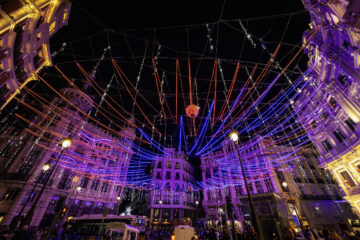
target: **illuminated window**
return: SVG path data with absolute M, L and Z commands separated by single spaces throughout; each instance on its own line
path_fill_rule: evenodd
M 167 168 L 170 169 L 171 169 L 171 164 L 172 166 L 171 161 L 168 161 L 167 164 Z
M 179 162 L 176 162 L 175 169 L 180 169 L 180 165 Z
M 335 108 L 337 104 L 336 100 L 335 100 L 332 96 L 329 101 L 330 106 L 333 108 Z
M 56 21 L 52 22 L 49 28 L 49 31 L 50 35 L 54 33 L 56 24 Z
M 344 183 L 346 187 L 351 187 L 355 186 L 355 182 L 352 179 L 349 173 L 347 173 L 349 172 L 345 170 L 341 172 L 340 173 L 341 177 L 342 176 L 343 183 Z
M 63 24 L 65 24 L 68 17 L 68 12 L 69 12 L 67 8 L 64 12 L 63 19 Z

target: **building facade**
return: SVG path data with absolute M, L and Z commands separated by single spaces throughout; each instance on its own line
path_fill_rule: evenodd
M 178 225 L 187 224 L 195 224 L 196 217 L 196 211 L 200 201 L 200 191 L 194 188 L 195 183 L 194 172 L 194 168 L 186 158 L 183 152 L 179 154 L 177 153 L 175 148 L 165 148 L 163 155 L 156 158 L 153 163 L 152 168 L 152 182 L 154 189 L 150 194 L 150 223 L 152 228 L 167 228 Z
M 255 206 L 260 217 L 266 236 L 270 236 L 274 233 L 281 237 L 284 227 L 290 226 L 299 231 L 302 226 L 308 225 L 317 230 L 325 228 L 330 229 L 348 229 L 348 219 L 355 218 L 346 202 L 344 204 L 341 194 L 334 181 L 328 176 L 326 172 L 318 167 L 316 163 L 316 155 L 313 149 L 307 149 L 300 153 L 296 154 L 296 148 L 280 145 L 270 138 L 263 138 L 246 145 L 240 146 L 240 153 L 248 183 L 249 190 L 254 200 Z M 201 165 L 204 184 L 204 199 L 203 204 L 207 217 L 212 223 L 207 224 L 225 224 L 224 217 L 226 220 L 226 224 L 230 225 L 231 215 L 226 212 L 226 207 L 225 195 L 230 196 L 234 211 L 235 222 L 241 229 L 245 223 L 250 223 L 250 208 L 237 154 L 232 143 L 223 146 L 222 150 L 203 156 Z
M 319 161 L 319 166 L 330 171 L 346 195 L 345 199 L 349 201 L 356 212 L 360 215 L 360 161 L 359 150 L 360 139 L 359 135 L 360 109 L 359 93 L 360 65 L 360 27 L 359 22 L 360 18 L 360 2 L 355 0 L 349 1 L 329 1 L 303 0 L 305 7 L 309 10 L 311 18 L 310 29 L 304 33 L 304 40 L 316 28 L 316 32 L 305 49 L 305 53 L 309 56 L 309 65 L 315 64 L 315 68 L 305 79 L 308 83 L 294 104 L 294 108 L 298 115 L 297 119 L 307 132 L 320 154 Z M 305 99 L 311 100 L 305 104 Z
M 51 66 L 51 55 L 50 51 L 49 40 L 57 31 L 68 23 L 71 5 L 70 1 L 66 0 L 39 0 L 29 1 L 14 0 L 10 1 L 3 1 L 0 10 L 0 105 L 0 110 L 19 92 L 26 83 L 32 80 L 36 80 L 36 74 L 45 66 Z
M 119 132 L 110 132 L 90 122 L 86 114 L 94 107 L 92 98 L 78 88 L 65 88 L 60 91 L 60 95 L 51 102 L 42 104 L 42 111 L 36 111 L 36 118 L 28 123 L 24 129 L 4 124 L 1 129 L 0 152 L 1 175 L 0 188 L 0 219 L 2 225 L 11 226 L 16 225 L 18 216 L 26 216 L 31 206 L 36 205 L 30 226 L 47 226 L 58 210 L 59 206 L 67 206 L 67 216 L 80 216 L 86 214 L 93 214 L 102 213 L 106 208 L 109 214 L 116 214 L 118 205 L 120 204 L 123 193 L 132 152 L 131 145 L 135 138 L 135 130 L 127 125 Z M 56 167 L 37 205 L 34 203 L 37 195 L 49 176 L 51 171 L 43 171 L 42 166 L 46 163 L 50 163 L 50 169 Z M 61 148 L 58 143 L 65 137 L 69 137 L 73 140 L 71 147 L 60 154 Z M 26 116 L 22 116 L 22 121 L 27 122 Z

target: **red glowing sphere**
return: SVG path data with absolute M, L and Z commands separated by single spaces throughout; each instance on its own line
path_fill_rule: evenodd
M 188 117 L 193 118 L 194 118 L 199 114 L 199 110 L 198 106 L 194 105 L 195 104 L 190 104 L 190 105 L 186 107 L 186 113 Z

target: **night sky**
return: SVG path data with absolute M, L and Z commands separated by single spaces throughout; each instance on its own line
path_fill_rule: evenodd
M 164 79 L 164 90 L 169 108 L 165 111 L 175 113 L 175 60 L 179 59 L 184 91 L 184 98 L 179 95 L 178 117 L 183 116 L 188 143 L 190 147 L 196 140 L 190 133 L 189 127 L 191 123 L 186 116 L 185 109 L 189 103 L 188 60 L 190 59 L 194 102 L 200 107 L 200 113 L 196 120 L 197 128 L 203 123 L 214 96 L 214 89 L 209 86 L 215 59 L 220 59 L 224 75 L 218 74 L 216 115 L 225 103 L 225 84 L 229 88 L 238 61 L 240 61 L 240 68 L 233 94 L 229 100 L 231 104 L 245 83 L 249 73 L 258 63 L 257 76 L 281 41 L 281 46 L 276 59 L 283 68 L 300 48 L 302 39 L 302 34 L 308 27 L 310 19 L 300 0 L 250 1 L 130 1 L 123 2 L 78 0 L 72 2 L 69 24 L 58 32 L 50 41 L 51 53 L 57 53 L 52 62 L 57 66 L 80 88 L 84 81 L 84 77 L 76 66 L 77 62 L 89 73 L 98 62 L 105 48 L 111 46 L 97 70 L 96 81 L 104 89 L 109 86 L 107 93 L 120 105 L 135 116 L 138 126 L 162 145 L 178 147 L 179 127 L 169 115 L 167 119 L 160 117 L 161 107 L 154 80 L 152 60 L 156 56 L 160 79 Z M 111 61 L 113 58 L 135 86 L 137 76 L 141 73 L 138 89 L 158 112 L 154 111 L 142 98 L 138 97 L 137 102 L 152 123 L 164 134 L 160 135 L 152 133 L 151 127 L 137 107 L 133 108 L 133 102 L 123 83 L 117 74 Z M 243 109 L 251 104 L 265 89 L 279 72 L 273 65 L 262 81 L 241 104 Z M 48 67 L 40 73 L 52 86 L 58 90 L 69 85 L 53 67 Z M 306 70 L 307 58 L 302 52 L 287 71 L 287 76 L 294 80 Z M 277 83 L 259 104 L 259 109 L 266 109 L 269 102 L 290 84 L 282 76 Z M 39 81 L 32 81 L 28 86 L 50 101 L 57 95 Z M 98 119 L 105 124 L 117 130 L 116 124 L 124 124 L 115 119 L 111 119 L 98 115 Z M 204 133 L 205 143 L 223 122 L 218 121 Z M 240 129 L 257 117 L 258 113 L 253 113 L 238 126 Z M 253 131 L 240 136 L 245 142 L 255 136 Z M 30 119 L 35 115 L 31 112 L 23 108 L 18 110 Z M 100 95 L 91 90 L 88 94 L 97 102 L 100 102 Z M 240 19 L 253 42 L 244 33 L 238 19 Z M 200 159 L 189 154 L 192 162 L 198 165 Z M 7 111 L 12 111 L 15 101 L 7 107 Z M 35 106 L 36 100 L 28 98 L 28 102 Z M 107 105 L 103 103 L 102 108 L 112 111 Z M 131 116 L 119 109 L 126 117 Z M 144 65 L 140 72 L 143 59 Z M 63 51 L 59 51 L 65 44 Z

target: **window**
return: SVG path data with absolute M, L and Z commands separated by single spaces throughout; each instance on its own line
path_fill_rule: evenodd
M 207 193 L 208 201 L 212 201 L 213 199 L 211 191 L 207 191 Z
M 345 138 L 342 132 L 338 129 L 336 129 L 333 133 L 336 138 L 339 142 L 340 143 L 342 143 Z
M 179 204 L 180 202 L 180 196 L 178 195 L 174 195 L 173 203 L 175 204 Z
M 250 193 L 253 194 L 254 194 L 254 191 L 252 183 L 248 183 L 248 188 Z
M 92 182 L 91 189 L 92 190 L 97 190 L 99 182 L 99 180 L 95 180 Z
M 108 183 L 107 182 L 103 182 L 101 189 L 101 192 L 107 192 L 108 190 Z
M 216 192 L 216 196 L 217 200 L 222 200 L 222 194 L 220 189 L 217 189 Z
M 166 174 L 166 179 L 169 179 L 167 180 L 171 179 L 171 172 L 167 171 Z
M 341 175 L 343 179 L 343 184 L 344 182 L 345 186 L 350 188 L 351 187 L 355 186 L 355 184 L 350 175 L 348 172 L 349 171 L 343 170 L 345 171 L 340 172 L 340 176 Z
M 15 199 L 18 194 L 19 190 L 17 189 L 8 189 L 6 193 L 0 200 L 15 200 Z M 32 192 L 30 193 L 35 195 L 36 193 L 35 191 L 34 193 Z
M 332 150 L 332 146 L 331 145 L 327 140 L 324 140 L 321 142 L 325 150 L 328 152 Z
M 172 166 L 171 161 L 168 161 L 167 164 L 167 168 L 170 169 L 171 169 L 171 164 Z
M 345 120 L 345 124 L 349 127 L 350 130 L 354 132 L 356 127 L 356 123 L 350 118 L 349 118 Z
M 258 193 L 263 193 L 264 191 L 261 181 L 257 180 L 259 181 L 255 181 L 255 186 Z
M 179 172 L 176 172 L 175 180 L 180 180 L 180 176 Z
M 85 189 L 87 187 L 89 180 L 89 178 L 88 177 L 84 177 L 84 179 L 83 177 L 80 183 L 80 187 Z
M 267 177 L 264 181 L 266 187 L 268 192 L 273 192 L 274 190 L 271 180 L 268 178 Z
M 156 179 L 161 179 L 161 174 L 162 173 L 158 172 L 156 174 Z
M 162 168 L 162 164 L 161 161 L 159 161 L 157 167 L 158 168 Z
M 321 114 L 321 118 L 324 120 L 326 120 L 328 116 L 328 114 L 324 112 Z
M 235 186 L 236 197 L 237 196 L 243 195 L 242 194 L 242 186 Z
M 347 76 L 345 74 L 341 73 L 338 75 L 338 80 L 341 84 L 345 86 L 346 84 L 347 86 Z
M 329 101 L 329 105 L 333 108 L 335 108 L 337 104 L 336 100 L 332 97 L 331 97 Z
M 180 169 L 180 165 L 179 162 L 176 162 L 175 169 Z

